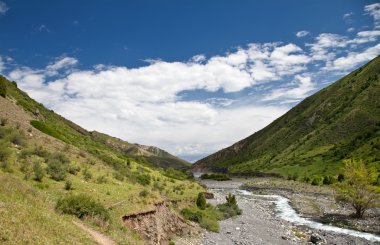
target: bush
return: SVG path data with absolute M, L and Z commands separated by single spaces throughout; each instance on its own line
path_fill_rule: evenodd
M 26 145 L 26 140 L 24 135 L 20 134 L 20 133 L 15 131 L 14 133 L 13 131 L 13 133 L 9 135 L 9 141 L 15 145 L 24 146 Z
M 230 193 L 226 197 L 226 203 L 217 205 L 217 209 L 222 213 L 225 219 L 238 215 L 242 215 L 242 211 L 238 206 L 236 201 L 236 197 Z
M 80 194 L 76 195 L 70 195 L 63 198 L 59 199 L 56 205 L 56 210 L 61 213 L 73 215 L 81 219 L 88 217 L 94 218 L 98 218 L 104 221 L 108 221 L 110 217 L 107 209 L 100 203 L 96 201 L 88 195 L 84 194 Z
M 83 172 L 83 176 L 85 181 L 89 181 L 92 177 L 92 175 L 90 171 L 86 168 L 84 170 L 83 168 L 82 174 Z
M 73 175 L 77 175 L 77 174 L 81 169 L 79 166 L 75 165 L 71 165 L 67 168 L 67 172 Z
M 330 176 L 324 176 L 323 180 L 323 184 L 325 185 L 329 185 L 333 183 L 333 178 Z
M 7 83 L 4 77 L 2 76 L 0 76 L 0 96 L 5 98 L 7 94 L 7 87 L 6 83 Z
M 321 178 L 320 177 L 316 177 L 312 180 L 311 185 L 317 186 L 320 185 L 321 182 Z
M 48 162 L 48 166 L 47 171 L 53 180 L 60 181 L 64 180 L 66 177 L 66 166 L 60 162 L 55 160 L 52 160 Z
M 146 190 L 144 190 L 140 192 L 139 195 L 141 197 L 147 197 L 149 194 L 150 193 Z
M 222 219 L 223 218 L 220 212 L 212 207 L 213 206 L 211 206 L 204 210 L 201 210 L 196 207 L 186 208 L 182 210 L 181 211 L 181 215 L 186 219 L 199 223 L 201 227 L 206 229 L 210 231 L 217 232 L 219 231 L 219 226 L 218 221 Z
M 344 171 L 345 176 L 345 180 L 337 186 L 339 191 L 340 199 L 349 203 L 350 203 L 356 212 L 355 214 L 357 218 L 362 218 L 367 209 L 380 205 L 380 197 L 378 193 L 380 191 L 375 187 L 371 185 L 377 177 L 377 172 L 373 169 L 367 168 L 363 162 L 349 159 L 344 161 L 345 166 Z
M 200 223 L 200 222 L 202 218 L 202 213 L 200 211 L 196 212 L 193 211 L 187 208 L 186 208 L 182 210 L 181 209 L 181 214 L 184 218 L 189 220 L 192 221 L 199 223 Z
M 64 189 L 67 190 L 72 190 L 73 189 L 72 186 L 72 182 L 69 180 L 68 179 L 65 183 L 65 185 Z
M 199 193 L 197 198 L 196 203 L 197 207 L 198 207 L 202 210 L 204 210 L 206 207 L 206 201 L 205 197 L 203 193 Z
M 345 179 L 343 174 L 341 172 L 338 176 L 337 180 L 340 182 L 344 181 L 344 179 Z
M 0 141 L 0 162 L 4 162 L 7 161 L 11 154 L 11 150 L 9 148 L 9 144 L 3 141 Z
M 231 180 L 231 179 L 227 174 L 217 173 L 213 173 L 211 174 L 202 174 L 200 178 L 203 179 L 211 179 L 219 181 L 224 181 Z
M 97 183 L 100 184 L 107 183 L 107 179 L 106 176 L 102 175 L 103 176 L 99 176 L 96 180 Z
M 151 178 L 149 174 L 138 174 L 136 177 L 136 181 L 140 184 L 144 186 L 149 185 L 151 182 Z
M 0 126 L 4 126 L 8 123 L 8 119 L 6 118 L 0 118 Z
M 33 179 L 39 182 L 41 182 L 43 178 L 45 175 L 44 169 L 42 167 L 40 162 L 38 161 L 36 161 L 33 166 L 34 177 Z

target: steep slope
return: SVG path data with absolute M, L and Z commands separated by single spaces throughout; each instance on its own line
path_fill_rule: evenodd
M 93 139 L 97 141 L 101 142 L 110 147 L 139 160 L 140 161 L 145 162 L 155 167 L 180 169 L 184 170 L 189 168 L 191 166 L 188 162 L 173 155 L 157 147 L 153 146 L 148 146 L 137 144 L 132 144 L 117 138 L 113 137 L 94 131 L 90 132 L 90 134 Z
M 144 158 L 133 156 L 116 147 L 96 138 L 94 132 L 89 132 L 46 108 L 32 99 L 25 93 L 18 89 L 16 83 L 11 83 L 0 75 L 0 228 L 0 243 L 5 244 L 94 244 L 93 239 L 85 232 L 74 225 L 72 221 L 83 222 L 92 229 L 104 234 L 119 244 L 149 244 L 143 237 L 123 224 L 122 216 L 149 211 L 158 203 L 169 200 L 181 207 L 186 207 L 192 205 L 199 192 L 204 191 L 202 187 L 187 178 L 185 173 L 171 169 L 165 170 L 156 167 Z M 57 208 L 60 199 L 73 196 L 86 195 L 106 211 L 109 217 L 106 221 L 94 215 L 83 216 L 78 218 L 70 215 L 61 215 Z M 129 143 L 118 140 L 127 146 Z M 103 135 L 106 139 L 113 137 Z M 87 210 L 77 208 L 73 210 Z
M 371 165 L 380 168 L 380 56 L 341 79 L 304 100 L 284 115 L 263 129 L 225 149 L 219 151 L 195 163 L 193 170 L 208 169 L 216 171 L 228 171 L 232 173 L 253 173 L 258 172 L 277 173 L 285 176 L 289 174 L 297 174 L 301 176 L 332 174 L 340 171 L 342 159 L 349 158 L 361 158 Z

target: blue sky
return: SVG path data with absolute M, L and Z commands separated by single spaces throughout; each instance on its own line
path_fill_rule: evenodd
M 375 1 L 336 0 L 332 1 L 306 1 L 302 0 L 280 1 L 217 0 L 199 1 L 43 1 L 0 0 L 0 72 L 10 79 L 18 82 L 19 86 L 34 98 L 57 112 L 90 130 L 98 130 L 129 141 L 158 146 L 170 152 L 192 161 L 225 147 L 249 135 L 265 126 L 288 110 L 302 99 L 326 86 L 338 78 L 380 54 L 380 4 Z

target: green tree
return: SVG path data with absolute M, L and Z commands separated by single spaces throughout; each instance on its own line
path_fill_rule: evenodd
M 199 193 L 196 201 L 196 205 L 202 210 L 204 210 L 206 207 L 206 201 L 205 197 L 203 193 Z
M 366 168 L 366 167 L 362 160 L 358 161 L 350 159 L 344 161 L 344 174 L 345 178 L 343 182 L 337 186 L 340 193 L 340 199 L 350 203 L 356 212 L 356 217 L 361 218 L 364 214 L 367 209 L 379 205 L 379 196 L 378 194 L 379 190 L 375 187 L 371 185 L 377 177 L 376 172 L 372 169 Z

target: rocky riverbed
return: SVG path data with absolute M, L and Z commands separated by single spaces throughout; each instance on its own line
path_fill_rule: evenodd
M 243 181 L 236 180 L 220 182 L 207 180 L 209 181 L 204 181 L 210 191 L 214 193 L 215 198 L 208 201 L 213 205 L 225 202 L 225 196 L 230 192 L 236 195 L 239 207 L 243 210 L 243 214 L 220 222 L 220 233 L 207 232 L 194 233 L 186 237 L 176 240 L 176 244 L 200 244 L 205 245 L 244 244 L 309 244 L 313 243 L 326 244 L 374 244 L 376 243 L 365 239 L 333 232 L 314 229 L 304 226 L 300 226 L 284 220 L 277 215 L 276 206 L 273 201 L 264 196 L 250 196 L 242 195 L 238 190 Z

